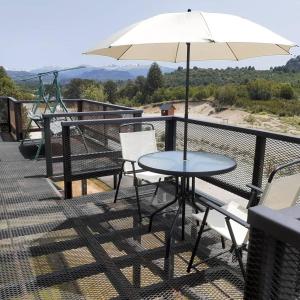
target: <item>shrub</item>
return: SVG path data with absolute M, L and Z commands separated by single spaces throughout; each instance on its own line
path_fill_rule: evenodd
M 280 84 L 280 98 L 286 99 L 289 100 L 293 98 L 294 98 L 294 91 L 291 85 L 287 83 L 284 83 Z
M 257 79 L 255 80 L 250 82 L 247 86 L 250 98 L 253 100 L 267 100 L 271 99 L 272 95 L 272 87 L 271 82 L 268 81 L 263 79 Z
M 220 103 L 218 104 L 227 105 L 234 105 L 237 99 L 237 92 L 235 87 L 230 85 L 225 85 L 227 86 L 221 87 L 216 91 L 215 99 Z
M 152 102 L 154 103 L 170 100 L 171 98 L 169 94 L 165 88 L 160 88 L 156 90 L 151 97 L 152 98 Z
M 120 105 L 126 106 L 128 107 L 136 106 L 140 105 L 137 103 L 132 99 L 130 100 L 129 98 L 125 97 L 123 98 L 118 98 L 117 102 L 116 103 Z
M 244 121 L 245 121 L 253 125 L 256 121 L 255 117 L 251 114 L 249 115 L 245 117 L 244 116 Z
M 209 84 L 207 87 L 206 85 L 207 97 L 214 96 L 216 92 L 217 88 L 217 86 L 213 84 Z
M 185 98 L 185 87 L 183 86 L 177 86 L 179 87 L 175 87 L 171 89 L 170 93 L 172 98 L 178 100 L 186 99 Z
M 280 116 L 299 116 L 300 114 L 300 101 L 298 100 L 293 99 L 289 101 L 288 101 L 281 99 L 261 100 L 257 100 L 245 99 L 239 98 L 236 102 L 236 106 L 245 108 L 248 111 L 252 113 L 259 113 L 264 112 L 274 114 Z
M 202 87 L 198 88 L 198 91 L 194 94 L 193 98 L 196 100 L 200 101 L 205 99 L 208 98 L 208 93 L 206 88 Z

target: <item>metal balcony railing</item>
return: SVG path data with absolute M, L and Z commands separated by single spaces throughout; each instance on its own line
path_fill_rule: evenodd
M 268 176 L 275 166 L 300 157 L 300 138 L 258 130 L 251 129 L 190 119 L 188 123 L 188 149 L 195 151 L 205 151 L 228 155 L 237 161 L 237 168 L 232 172 L 225 174 L 202 179 L 245 198 L 249 198 L 251 194 L 245 184 L 253 184 L 259 187 L 264 187 Z M 80 169 L 84 170 L 85 176 L 93 176 L 93 170 L 88 170 L 90 164 L 95 168 L 108 168 L 116 165 L 121 154 L 121 149 L 119 139 L 119 128 L 121 124 L 139 122 L 151 122 L 155 126 L 157 142 L 161 150 L 183 150 L 183 118 L 177 117 L 144 117 L 142 118 L 127 118 L 111 120 L 87 120 L 66 122 L 62 122 L 63 132 L 64 166 L 64 174 L 66 186 L 70 185 L 70 181 L 73 175 L 79 176 L 78 162 L 80 157 Z M 72 134 L 71 128 L 76 126 L 97 141 L 98 148 L 87 156 L 83 150 L 83 146 L 76 135 Z M 66 198 L 71 197 L 66 187 Z M 96 163 L 92 160 L 97 157 Z
M 28 121 L 27 116 L 28 112 L 35 101 L 33 100 L 17 100 L 11 97 L 0 97 L 0 126 L 5 128 L 12 136 L 16 140 L 22 140 Z M 101 102 L 85 99 L 64 99 L 66 106 L 70 112 L 91 112 L 102 111 L 123 110 L 130 111 L 134 109 L 127 107 L 119 105 L 115 105 L 110 103 Z M 30 132 L 39 131 L 39 129 L 35 128 L 31 128 Z
M 63 172 L 63 168 L 62 163 L 63 159 L 62 144 L 62 128 L 61 123 L 64 121 L 75 121 L 97 119 L 101 120 L 106 119 L 141 117 L 143 110 L 132 110 L 113 110 L 101 111 L 81 112 L 77 112 L 50 114 L 43 114 L 43 129 L 45 149 L 46 169 L 46 173 L 47 177 L 58 176 L 62 176 Z M 75 132 L 74 136 L 73 143 L 79 143 L 83 148 L 78 150 L 80 155 L 81 152 L 90 153 L 97 151 L 98 147 L 97 141 L 88 134 L 75 125 L 72 127 Z M 106 129 L 104 128 L 103 134 L 106 135 Z

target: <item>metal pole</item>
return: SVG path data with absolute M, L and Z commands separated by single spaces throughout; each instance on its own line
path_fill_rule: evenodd
M 183 159 L 186 160 L 187 160 L 187 143 L 188 125 L 188 108 L 189 90 L 189 80 L 190 62 L 190 43 L 186 43 L 187 47 L 187 53 L 186 72 L 186 86 L 185 105 L 184 124 L 184 148 Z
M 72 197 L 72 172 L 71 155 L 70 134 L 70 127 L 68 126 L 62 126 L 62 131 L 63 151 L 63 160 L 64 180 L 64 189 L 65 199 L 71 199 Z

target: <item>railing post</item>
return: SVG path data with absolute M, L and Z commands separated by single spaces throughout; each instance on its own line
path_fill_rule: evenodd
M 15 117 L 16 135 L 16 140 L 18 141 L 23 139 L 23 128 L 22 111 L 21 109 L 22 103 L 16 102 L 14 102 L 14 109 Z M 26 138 L 25 136 L 24 138 Z
M 170 118 L 172 119 L 166 120 L 165 125 L 165 151 L 169 151 L 176 150 L 176 119 L 174 118 Z
M 82 196 L 87 195 L 87 179 L 83 179 L 82 178 L 81 183 Z
M 8 128 L 8 132 L 11 133 L 11 127 L 10 114 L 9 103 L 10 101 L 8 97 L 7 100 L 7 105 L 6 103 L 7 107 L 7 120 Z
M 133 116 L 134 118 L 138 117 L 142 117 L 142 112 L 137 112 L 139 113 L 134 113 Z
M 83 102 L 84 101 L 80 100 L 78 101 L 77 102 L 77 112 L 82 112 L 83 110 Z
M 266 139 L 265 137 L 257 136 L 256 139 L 256 143 L 254 160 L 253 171 L 252 180 L 252 184 L 258 187 L 262 187 L 263 173 L 264 165 L 265 153 L 266 143 Z
M 44 132 L 45 150 L 46 168 L 46 173 L 47 177 L 51 177 L 53 174 L 53 170 L 52 151 L 51 139 L 50 126 L 50 118 L 48 117 L 43 116 L 43 120 L 44 128 L 43 127 Z
M 11 117 L 11 112 L 13 103 L 9 97 L 8 100 L 8 112 L 9 120 L 8 118 L 9 124 L 9 131 L 11 135 L 13 130 L 13 129 Z M 13 110 L 14 112 L 14 107 Z
M 63 126 L 63 123 L 62 125 L 62 135 L 63 155 L 63 160 L 64 180 L 64 191 L 65 199 L 69 199 L 72 198 L 72 178 L 71 173 L 72 175 L 71 156 L 70 133 L 70 127 L 68 126 Z

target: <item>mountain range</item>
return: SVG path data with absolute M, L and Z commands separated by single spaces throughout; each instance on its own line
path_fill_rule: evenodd
M 116 80 L 114 81 L 122 80 L 126 80 L 133 79 L 141 75 L 146 76 L 149 69 L 150 65 L 126 65 L 122 66 L 112 65 L 100 67 L 88 66 L 81 66 L 82 68 L 78 69 L 74 69 L 63 72 L 60 73 L 59 78 L 60 82 L 64 84 L 75 78 L 85 79 L 89 79 L 99 81 Z M 61 67 L 45 67 L 28 71 L 17 71 L 7 70 L 7 74 L 14 80 L 18 82 L 24 79 L 35 77 L 39 73 L 44 72 L 48 72 L 54 70 L 62 70 Z M 283 66 L 276 67 L 273 69 L 279 71 L 292 72 L 300 72 L 300 56 L 291 59 Z M 177 70 L 169 67 L 161 66 L 162 73 L 170 73 Z M 46 83 L 50 83 L 52 79 L 52 75 L 47 78 L 47 76 L 44 81 Z M 33 82 L 38 79 L 34 79 Z
M 65 84 L 74 78 L 87 79 L 99 81 L 116 80 L 124 80 L 133 79 L 141 75 L 146 76 L 149 69 L 150 65 L 129 65 L 121 66 L 112 65 L 108 66 L 101 67 L 85 66 L 80 66 L 81 68 L 77 69 L 73 69 L 63 72 L 59 73 L 59 79 L 61 83 Z M 7 70 L 7 74 L 14 80 L 18 82 L 22 80 L 34 77 L 39 73 L 48 72 L 54 70 L 63 70 L 62 68 L 56 67 L 45 67 L 41 68 L 28 71 L 17 71 Z M 167 67 L 161 66 L 162 73 L 169 73 L 175 70 L 175 69 Z M 47 83 L 51 81 L 51 77 L 52 76 L 48 75 L 45 81 Z

